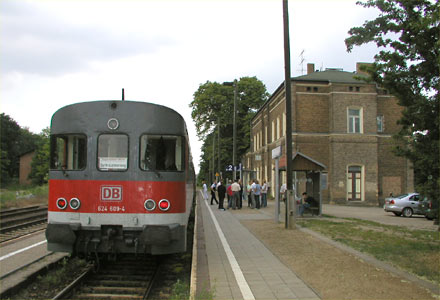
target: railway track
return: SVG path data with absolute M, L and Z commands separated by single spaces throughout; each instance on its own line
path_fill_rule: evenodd
M 121 258 L 116 261 L 108 261 L 102 262 L 97 271 L 92 267 L 77 278 L 72 283 L 56 296 L 52 299 L 92 299 L 96 300 L 105 299 L 126 299 L 137 300 L 148 299 L 149 294 L 153 285 L 158 270 L 160 265 L 160 257 L 152 256 L 140 256 L 137 258 L 130 256 Z
M 17 209 L 4 210 L 0 211 L 0 242 L 4 242 L 33 232 L 45 229 L 47 224 L 47 206 L 31 206 Z

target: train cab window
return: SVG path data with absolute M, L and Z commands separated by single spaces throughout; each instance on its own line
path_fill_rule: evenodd
M 98 137 L 98 169 L 102 171 L 123 171 L 127 170 L 128 166 L 128 136 L 120 134 L 103 134 Z
M 142 170 L 167 171 L 182 171 L 184 168 L 184 148 L 183 137 L 179 136 L 149 135 L 143 135 L 141 138 L 141 151 L 140 166 Z
M 86 142 L 87 140 L 85 136 L 76 134 L 66 134 L 62 135 L 52 135 L 50 139 L 51 143 L 50 168 L 53 170 L 83 170 L 86 166 Z

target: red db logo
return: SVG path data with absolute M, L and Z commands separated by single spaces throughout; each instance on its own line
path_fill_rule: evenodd
M 101 186 L 101 200 L 104 201 L 122 201 L 122 186 Z

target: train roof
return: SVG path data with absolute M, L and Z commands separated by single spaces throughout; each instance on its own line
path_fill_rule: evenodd
M 124 100 L 101 100 L 76 103 L 62 107 L 53 114 L 51 122 L 51 134 L 68 133 L 107 132 L 122 132 L 126 133 L 135 132 L 146 132 L 158 134 L 166 134 L 187 135 L 186 125 L 184 119 L 179 113 L 172 109 L 162 105 L 145 102 Z M 109 119 L 118 119 L 119 125 L 117 129 L 109 129 L 108 125 Z

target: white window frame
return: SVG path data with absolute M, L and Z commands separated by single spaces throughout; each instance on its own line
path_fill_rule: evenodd
M 363 132 L 363 108 L 361 107 L 347 107 L 347 132 L 353 134 L 362 134 Z M 350 114 L 350 110 L 358 110 L 359 112 L 359 117 L 358 115 L 359 123 L 359 132 L 356 131 L 355 123 L 356 117 L 352 117 Z M 353 127 L 353 131 L 350 131 L 350 123 L 352 123 Z
M 274 120 L 270 123 L 272 123 L 272 131 L 271 142 L 274 142 L 276 140 L 275 133 L 275 120 Z
M 277 117 L 276 128 L 277 136 L 276 134 L 277 140 L 280 138 L 280 117 Z
M 382 133 L 385 131 L 384 120 L 384 116 L 382 115 L 378 115 L 376 119 L 377 123 L 377 132 Z

